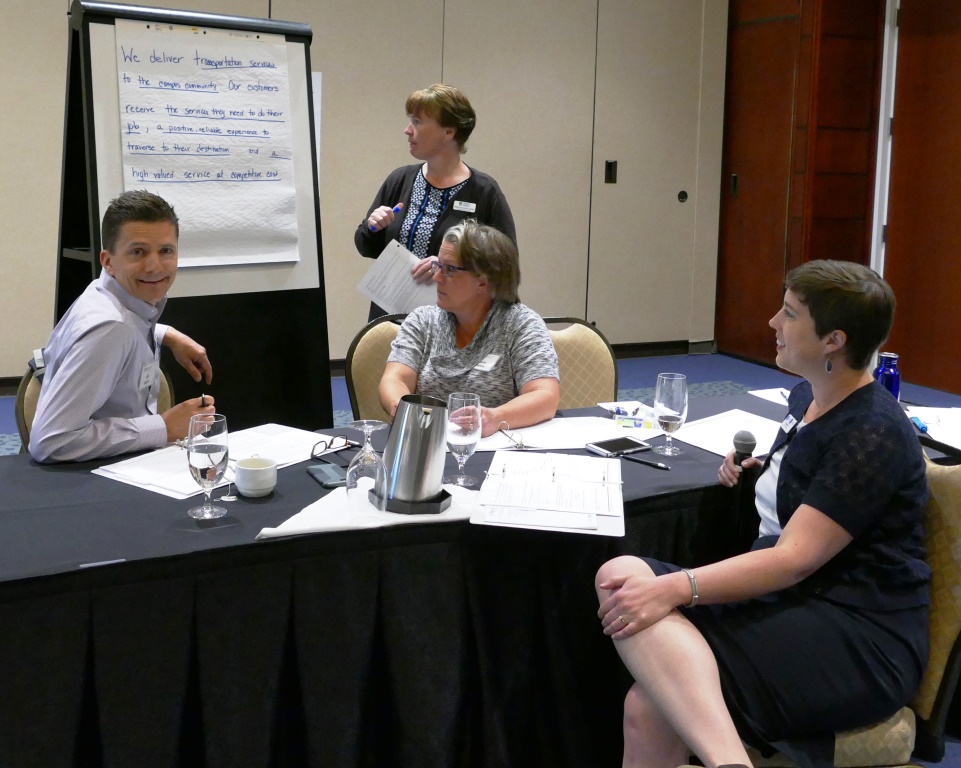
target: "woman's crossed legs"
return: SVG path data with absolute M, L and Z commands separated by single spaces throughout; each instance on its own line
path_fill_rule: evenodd
M 723 699 L 716 660 L 710 647 L 697 628 L 676 610 L 658 622 L 625 638 L 614 640 L 615 648 L 635 681 L 624 702 L 624 768 L 669 768 L 686 763 L 692 750 L 710 768 L 727 764 L 751 764 Z M 647 564 L 635 557 L 620 557 L 607 562 L 599 570 L 594 584 L 601 603 L 617 591 L 599 587 L 611 578 L 650 579 L 657 578 Z

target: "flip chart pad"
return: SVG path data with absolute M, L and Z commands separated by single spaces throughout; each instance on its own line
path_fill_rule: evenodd
M 281 36 L 117 19 L 115 28 L 124 190 L 147 188 L 168 200 L 180 212 L 183 241 L 181 267 L 298 260 L 294 157 L 291 132 L 292 115 L 285 40 Z

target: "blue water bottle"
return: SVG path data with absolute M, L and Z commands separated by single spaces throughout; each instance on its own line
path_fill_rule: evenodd
M 895 398 L 899 400 L 900 383 L 901 375 L 898 366 L 899 355 L 895 353 L 885 352 L 879 354 L 879 363 L 874 373 L 875 379 L 883 385 Z

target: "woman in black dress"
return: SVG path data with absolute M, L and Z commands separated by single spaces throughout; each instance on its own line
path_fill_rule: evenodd
M 601 622 L 635 681 L 627 696 L 624 710 L 625 766 L 677 766 L 696 753 L 706 766 L 749 762 L 742 740 L 767 754 L 777 749 L 804 767 L 833 765 L 834 732 L 873 724 L 894 713 L 908 701 L 920 682 L 927 656 L 929 570 L 924 561 L 922 522 L 927 489 L 923 459 L 915 432 L 895 399 L 871 377 L 869 362 L 890 331 L 895 303 L 891 288 L 870 269 L 850 262 L 812 261 L 787 274 L 783 306 L 769 323 L 774 330 L 778 365 L 805 378 L 791 393 L 788 412 L 755 487 L 761 534 L 749 553 L 691 570 L 647 559 L 620 557 L 601 566 L 596 581 Z M 741 474 L 730 454 L 720 467 L 719 481 L 733 487 Z

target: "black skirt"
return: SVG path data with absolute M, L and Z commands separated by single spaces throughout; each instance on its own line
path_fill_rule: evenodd
M 835 732 L 870 725 L 889 717 L 907 703 L 918 687 L 928 656 L 928 606 L 889 612 L 871 611 L 833 603 L 789 589 L 760 598 L 736 603 L 679 609 L 701 632 L 714 652 L 719 667 L 722 692 L 741 738 L 767 756 L 778 750 L 803 767 L 833 766 Z M 643 558 L 657 576 L 681 570 L 678 566 Z

